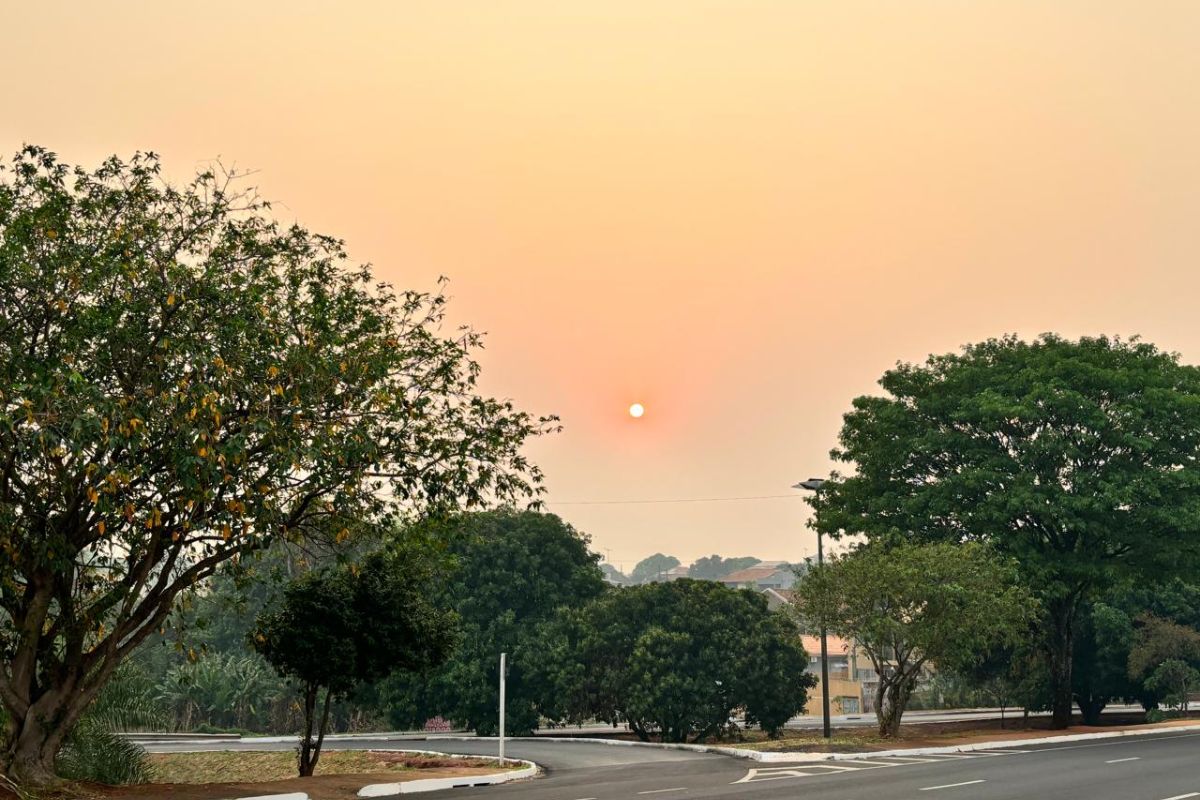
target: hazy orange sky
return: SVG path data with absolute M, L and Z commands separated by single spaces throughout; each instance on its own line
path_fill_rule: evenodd
M 438 275 L 450 276 L 455 318 L 489 332 L 484 386 L 532 411 L 560 413 L 566 430 L 530 448 L 548 474 L 548 503 L 626 568 L 655 549 L 689 560 L 712 552 L 796 560 L 814 547 L 800 500 L 570 506 L 568 502 L 788 494 L 790 483 L 825 471 L 842 412 L 892 364 L 1002 333 L 1138 334 L 1195 362 L 1200 356 L 1196 254 L 1200 235 L 1200 2 L 1086 0 L 728 0 L 547 0 L 543 2 L 208 2 L 202 3 L 8 3 L 0 11 L 0 151 L 32 141 L 89 166 L 106 154 L 153 148 L 179 180 L 215 157 L 258 171 L 255 181 L 280 215 L 346 239 L 352 254 L 401 287 L 432 288 Z M 646 404 L 646 417 L 631 421 L 625 410 L 634 400 Z

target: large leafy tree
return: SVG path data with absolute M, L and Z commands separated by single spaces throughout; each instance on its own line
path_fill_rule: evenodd
M 299 776 L 311 776 L 318 762 L 328 723 L 332 699 L 345 695 L 360 684 L 376 681 L 398 670 L 424 670 L 446 660 L 456 636 L 455 616 L 431 603 L 434 573 L 416 550 L 372 554 L 362 564 L 310 572 L 285 587 L 280 607 L 259 617 L 255 646 L 279 672 L 298 682 L 304 710 L 304 725 L 298 753 Z
M 509 654 L 506 721 L 509 734 L 528 733 L 538 726 L 541 686 L 531 666 L 542 657 L 533 635 L 539 623 L 551 618 L 559 608 L 583 604 L 605 590 L 597 555 L 588 551 L 588 539 L 555 515 L 535 512 L 494 511 L 460 515 L 450 520 L 424 522 L 413 531 L 448 543 L 447 555 L 458 565 L 434 595 L 436 602 L 456 611 L 461 618 L 462 638 L 451 659 L 442 667 L 421 675 L 399 674 L 379 688 L 394 724 L 415 727 L 438 715 L 488 736 L 498 728 L 498 661 L 501 651 Z
M 989 651 L 1013 643 L 1026 632 L 1035 607 L 1032 598 L 1016 583 L 1014 570 L 982 545 L 940 543 L 927 545 L 898 544 L 890 547 L 871 543 L 811 569 L 798 586 L 798 603 L 808 623 L 824 623 L 830 630 L 859 642 L 880 677 L 874 703 L 881 737 L 897 736 L 903 713 L 925 665 L 964 669 L 982 660 Z
M 55 752 L 116 667 L 167 619 L 176 600 L 227 562 L 283 538 L 346 537 L 355 524 L 374 525 L 396 511 L 469 505 L 530 495 L 539 479 L 518 448 L 547 424 L 476 393 L 475 333 L 440 334 L 443 296 L 395 291 L 349 263 L 339 241 L 273 222 L 268 207 L 226 175 L 205 171 L 183 187 L 165 184 L 153 154 L 108 160 L 94 171 L 68 167 L 46 150 L 28 146 L 0 174 L 0 640 L 0 698 L 6 711 L 0 770 L 34 784 L 50 780 Z
M 613 723 L 626 722 L 643 741 L 657 734 L 663 741 L 680 742 L 700 739 L 724 732 L 735 709 L 744 707 L 748 721 L 756 722 L 773 735 L 803 706 L 816 678 L 805 671 L 808 661 L 795 627 L 782 615 L 768 611 L 763 595 L 729 588 L 714 582 L 686 579 L 611 590 L 580 609 L 568 609 L 543 628 L 535 666 L 545 693 L 540 708 L 548 718 L 573 722 L 593 718 Z
M 1192 567 L 1200 556 L 1200 471 L 1196 459 L 1200 442 L 1200 371 L 1149 344 L 1104 338 L 1066 340 L 1049 334 L 1029 343 L 1008 337 L 966 347 L 962 353 L 931 357 L 924 365 L 901 364 L 879 381 L 886 395 L 858 397 L 845 418 L 835 459 L 854 465 L 854 474 L 829 481 L 815 502 L 818 526 L 829 534 L 865 534 L 869 539 L 923 541 L 983 541 L 1018 560 L 1025 582 L 1039 594 L 1045 610 L 1045 644 L 1053 688 L 1054 725 L 1062 728 L 1070 723 L 1072 703 L 1072 653 L 1081 606 L 1096 589 L 1125 578 L 1161 578 Z
M 630 573 L 630 579 L 635 583 L 644 583 L 661 578 L 667 572 L 681 565 L 678 558 L 660 553 L 656 553 L 638 562 Z

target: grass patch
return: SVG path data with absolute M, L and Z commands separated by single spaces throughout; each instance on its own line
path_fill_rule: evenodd
M 295 778 L 297 773 L 296 755 L 293 751 L 259 752 L 213 751 L 209 752 L 151 754 L 151 781 L 161 783 L 194 784 L 218 782 L 257 782 Z M 390 751 L 326 751 L 321 754 L 315 775 L 390 773 L 401 773 L 424 769 L 487 768 L 501 769 L 494 760 L 481 758 L 451 758 Z

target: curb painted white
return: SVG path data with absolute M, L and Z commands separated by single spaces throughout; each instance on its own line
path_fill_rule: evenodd
M 309 800 L 307 793 L 301 792 L 295 792 L 293 793 L 276 794 L 235 798 L 232 800 Z
M 967 744 L 895 749 L 884 751 L 838 752 L 794 752 L 760 751 L 734 747 L 675 743 L 662 743 L 578 737 L 506 737 L 510 741 L 534 741 L 599 743 L 612 746 L 646 747 L 718 754 L 767 763 L 787 762 L 791 763 L 913 755 L 930 755 L 1090 740 L 1180 732 L 1200 731 L 1200 724 L 1181 726 L 1145 727 L 1140 729 L 1064 735 L 1022 739 L 1002 739 Z M 447 740 L 469 741 L 492 740 L 496 737 L 428 736 L 426 741 Z
M 464 788 L 500 784 L 535 777 L 540 769 L 534 762 L 521 759 L 507 759 L 527 765 L 522 769 L 484 775 L 423 779 L 405 782 L 373 784 L 362 787 L 358 793 L 358 797 L 380 797 L 411 793 L 417 793 L 456 788 Z M 416 753 L 466 759 L 481 758 L 477 755 L 448 754 L 431 751 L 401 749 L 391 750 L 374 749 L 370 752 L 395 752 Z
M 865 759 L 894 756 L 932 755 L 1029 746 L 1081 741 L 1200 731 L 1200 724 L 1192 725 L 1065 735 L 1022 739 L 1005 739 L 966 744 L 850 753 L 802 753 L 764 752 L 739 750 L 738 753 L 754 760 L 765 762 L 786 762 Z

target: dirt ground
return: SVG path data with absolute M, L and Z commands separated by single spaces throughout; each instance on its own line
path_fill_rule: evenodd
M 289 777 L 272 780 L 232 780 L 220 782 L 200 782 L 205 773 L 192 780 L 196 765 L 189 771 L 186 765 L 174 764 L 175 773 L 183 775 L 177 782 L 157 782 L 131 786 L 114 786 L 80 783 L 65 785 L 56 790 L 37 794 L 38 800 L 147 800 L 165 798 L 172 800 L 221 800 L 236 797 L 304 791 L 314 800 L 356 800 L 358 790 L 370 783 L 389 783 L 438 778 L 484 775 L 501 771 L 499 766 L 484 759 L 465 759 L 443 758 L 384 751 L 372 752 L 370 758 L 364 758 L 365 753 L 335 751 L 321 755 L 331 774 L 321 774 L 320 763 L 316 775 L 308 778 Z M 210 762 L 214 756 L 230 759 L 228 775 L 255 774 L 247 769 L 246 759 L 267 756 L 290 756 L 290 754 L 221 752 L 189 755 L 204 755 L 211 772 L 219 768 Z M 345 771 L 337 762 L 339 755 L 350 755 L 355 762 L 387 764 L 388 769 L 357 772 Z M 0 789 L 0 800 L 18 800 L 15 795 Z M 278 773 L 277 765 L 263 765 L 263 774 Z

